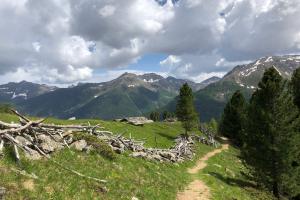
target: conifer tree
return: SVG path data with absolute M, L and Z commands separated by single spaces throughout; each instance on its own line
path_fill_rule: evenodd
M 163 120 L 165 120 L 171 118 L 171 114 L 172 115 L 169 111 L 164 111 L 162 115 Z
M 251 166 L 253 170 L 253 175 L 257 178 L 259 183 L 263 184 L 271 189 L 275 197 L 279 198 L 284 191 L 292 190 L 294 184 L 294 180 L 287 181 L 284 177 L 287 177 L 291 170 L 292 163 L 295 158 L 290 152 L 294 148 L 291 140 L 297 134 L 294 125 L 297 121 L 298 112 L 295 108 L 289 88 L 275 68 L 269 68 L 265 73 L 259 85 L 259 89 L 254 92 L 250 101 L 247 118 L 247 125 L 245 137 L 245 145 L 242 151 L 242 155 L 247 164 Z
M 185 135 L 188 136 L 188 131 L 190 131 L 197 127 L 199 122 L 198 115 L 195 110 L 194 103 L 194 99 L 192 90 L 186 82 L 180 89 L 179 99 L 178 100 L 176 108 L 176 115 L 179 121 L 181 121 L 182 125 L 185 130 Z
M 224 135 L 234 140 L 237 145 L 242 145 L 243 135 L 242 137 L 245 118 L 246 107 L 247 105 L 245 99 L 243 95 L 240 91 L 236 91 L 233 95 L 230 100 L 225 107 L 224 111 L 219 128 L 219 133 Z
M 300 110 L 300 68 L 299 68 L 295 70 L 293 74 L 292 81 L 292 87 L 294 98 L 294 102 L 298 107 Z
M 216 134 L 218 130 L 218 123 L 213 117 L 209 122 L 209 126 Z
M 150 113 L 150 119 L 154 121 L 159 121 L 160 115 L 160 113 L 156 111 L 154 111 Z
M 290 129 L 286 131 L 289 135 L 289 148 L 287 148 L 285 153 L 287 158 L 286 166 L 288 167 L 286 170 L 288 173 L 284 175 L 286 185 L 284 185 L 287 193 L 291 195 L 289 196 L 294 198 L 292 199 L 300 199 L 300 142 L 300 87 L 300 67 L 294 71 L 291 82 L 291 88 L 293 97 L 293 102 L 298 108 L 297 112 L 296 110 L 297 115 L 295 120 L 289 120 L 293 122 L 290 123 Z M 293 107 L 287 105 L 287 113 L 291 114 L 296 112 Z
M 278 168 L 280 168 L 278 173 L 280 174 L 278 182 L 280 193 L 285 194 L 290 198 L 292 198 L 296 196 L 300 197 L 300 132 L 300 124 L 299 111 L 294 103 L 291 86 L 287 84 L 282 94 L 278 99 L 275 104 L 275 109 L 274 118 L 277 122 L 274 126 L 278 133 L 277 139 L 278 143 L 276 147 L 278 152 L 279 161 Z

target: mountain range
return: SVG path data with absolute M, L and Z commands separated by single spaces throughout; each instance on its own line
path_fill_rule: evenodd
M 208 121 L 213 118 L 220 119 L 222 113 L 226 103 L 232 95 L 236 90 L 240 90 L 248 100 L 250 98 L 252 93 L 257 89 L 257 86 L 262 77 L 265 70 L 271 67 L 275 67 L 281 76 L 282 75 L 285 79 L 290 79 L 294 70 L 300 67 L 300 56 L 294 55 L 287 55 L 285 56 L 270 56 L 261 58 L 251 63 L 243 65 L 239 65 L 235 67 L 229 72 L 221 79 L 208 85 L 208 86 L 195 92 L 195 104 L 197 112 L 200 113 L 200 121 Z M 176 105 L 176 99 L 175 99 L 164 107 L 165 110 L 175 111 Z
M 210 120 L 212 118 L 220 118 L 222 112 L 225 105 L 228 100 L 236 90 L 240 90 L 248 100 L 251 95 L 257 88 L 257 86 L 262 77 L 265 70 L 271 67 L 275 67 L 275 68 L 285 79 L 290 79 L 294 70 L 300 67 L 300 56 L 294 55 L 287 55 L 285 56 L 270 56 L 261 58 L 251 63 L 243 65 L 239 65 L 235 67 L 229 72 L 220 80 L 216 82 L 209 85 L 203 89 L 196 92 L 195 95 L 195 103 L 197 110 L 200 114 L 200 118 L 204 121 Z
M 200 114 L 200 121 L 207 121 L 213 118 L 219 118 L 227 101 L 236 90 L 241 90 L 246 97 L 249 98 L 263 75 L 264 69 L 274 66 L 283 77 L 289 79 L 295 69 L 300 66 L 300 56 L 292 56 L 274 56 L 264 57 L 246 65 L 238 65 L 229 72 L 222 78 L 214 77 L 208 79 L 200 83 L 196 83 L 191 81 L 169 77 L 165 78 L 155 73 L 150 73 L 142 75 L 138 75 L 131 73 L 125 73 L 113 80 L 107 82 L 97 83 L 83 83 L 67 88 L 60 88 L 23 81 L 19 83 L 9 83 L 4 85 L 0 85 L 0 102 L 12 103 L 21 111 L 34 116 L 51 116 L 61 118 L 68 118 L 72 117 L 81 118 L 93 118 L 110 119 L 134 116 L 146 115 L 153 110 L 157 110 L 161 111 L 165 110 L 174 111 L 176 106 L 176 97 L 182 84 L 186 82 L 190 85 L 194 92 L 196 109 Z
M 61 118 L 68 118 L 72 117 L 81 118 L 95 118 L 110 119 L 131 116 L 137 116 L 144 115 L 152 111 L 163 107 L 174 99 L 178 94 L 181 85 L 187 82 L 192 88 L 194 92 L 205 87 L 210 83 L 219 80 L 219 78 L 214 77 L 201 83 L 195 83 L 191 81 L 175 78 L 170 76 L 166 78 L 154 73 L 150 73 L 142 75 L 138 75 L 131 73 L 125 73 L 112 81 L 97 83 L 83 83 L 67 88 L 59 88 L 36 84 L 23 81 L 19 83 L 9 83 L 4 85 L 0 85 L 0 90 L 1 102 L 12 103 L 16 105 L 21 111 L 34 116 L 51 116 Z

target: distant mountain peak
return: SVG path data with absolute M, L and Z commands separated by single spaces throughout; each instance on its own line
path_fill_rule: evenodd
M 20 82 L 12 82 L 2 85 L 0 85 L 0 102 L 5 102 L 10 103 L 11 101 L 15 102 L 18 101 L 27 100 L 34 97 L 50 92 L 51 92 L 57 89 L 57 87 L 45 85 L 46 84 L 41 84 L 33 83 L 26 81 L 22 81 Z
M 126 72 L 124 73 L 117 78 L 131 77 L 136 77 L 137 75 L 133 73 Z
M 147 74 L 140 75 L 139 78 L 143 80 L 145 82 L 151 82 L 149 83 L 158 82 L 160 80 L 164 79 L 164 77 L 162 77 L 162 76 L 155 73 L 145 73 Z
M 283 56 L 266 56 L 258 59 L 248 64 L 236 66 L 233 70 L 226 74 L 222 80 L 223 81 L 232 81 L 243 87 L 250 89 L 255 89 L 265 70 L 273 66 L 278 71 L 280 75 L 287 79 L 291 78 L 293 72 L 296 68 L 300 67 L 300 55 L 285 55 Z
M 208 85 L 212 83 L 214 83 L 220 80 L 221 80 L 221 78 L 216 76 L 212 76 L 214 77 L 211 77 L 201 82 L 201 84 Z

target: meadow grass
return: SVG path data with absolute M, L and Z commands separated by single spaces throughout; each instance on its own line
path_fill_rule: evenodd
M 83 174 L 101 179 L 107 179 L 108 183 L 102 184 L 82 178 L 62 169 L 50 160 L 30 161 L 22 159 L 21 168 L 17 166 L 12 157 L 11 152 L 7 149 L 4 159 L 0 160 L 0 185 L 8 189 L 7 199 L 113 199 L 130 199 L 134 197 L 141 199 L 160 199 L 164 200 L 169 199 L 174 199 L 178 190 L 183 189 L 192 178 L 187 174 L 186 169 L 194 164 L 195 160 L 206 153 L 213 148 L 203 145 L 197 145 L 197 155 L 194 161 L 188 161 L 180 164 L 162 163 L 129 157 L 128 153 L 124 155 L 117 155 L 117 158 L 113 160 L 106 159 L 97 154 L 87 154 L 83 152 L 77 152 L 66 149 L 56 153 L 50 158 L 65 166 L 78 171 Z M 15 173 L 11 168 L 18 168 L 23 169 L 29 173 L 33 173 L 39 177 L 39 180 L 29 179 L 24 176 Z M 101 192 L 104 185 L 108 190 L 108 192 Z M 31 187 L 26 186 L 29 180 L 31 181 Z
M 136 196 L 138 199 L 155 200 L 167 200 L 175 199 L 177 191 L 184 189 L 187 184 L 194 178 L 197 178 L 204 181 L 210 189 L 213 200 L 248 200 L 257 199 L 266 200 L 272 199 L 272 195 L 256 187 L 254 182 L 249 181 L 248 172 L 239 158 L 239 150 L 233 147 L 209 159 L 207 167 L 199 172 L 195 177 L 187 173 L 187 169 L 195 164 L 196 160 L 208 152 L 213 150 L 213 148 L 202 144 L 197 144 L 195 148 L 196 154 L 195 158 L 191 161 L 187 161 L 179 164 L 164 163 L 129 157 L 130 152 L 120 155 L 116 155 L 116 159 L 109 159 L 94 153 L 87 154 L 87 153 L 66 149 L 55 153 L 50 160 L 30 161 L 23 158 L 20 165 L 16 164 L 10 149 L 6 148 L 5 156 L 0 161 L 0 186 L 7 188 L 8 192 L 6 198 L 11 199 L 100 199 L 108 200 L 123 199 L 131 199 Z M 89 124 L 94 125 L 99 124 L 115 134 L 122 134 L 126 137 L 130 136 L 136 139 L 144 139 L 147 147 L 170 148 L 174 143 L 174 139 L 180 134 L 184 132 L 179 123 L 167 123 L 157 122 L 140 127 L 118 122 L 95 120 L 76 120 L 72 121 L 49 118 L 45 123 L 66 124 Z M 109 181 L 104 184 L 78 177 L 56 165 L 52 160 L 79 172 L 86 175 Z M 29 173 L 33 173 L 38 176 L 38 180 L 30 179 L 11 170 L 13 169 L 24 170 Z M 8 122 L 18 122 L 18 117 L 8 114 L 0 114 L 0 120 Z M 103 187 L 107 188 L 107 192 L 103 191 Z M 198 130 L 195 134 L 201 134 Z
M 242 162 L 239 157 L 239 153 L 240 153 L 238 149 L 231 146 L 226 150 L 219 154 L 211 158 L 207 162 L 208 166 L 198 173 L 197 177 L 205 182 L 210 189 L 212 196 L 212 200 L 226 200 L 230 199 L 241 200 L 271 200 L 274 198 L 271 194 L 260 188 L 257 185 L 254 181 L 251 181 L 251 177 L 249 177 L 249 172 Z
M 129 156 L 130 152 L 121 155 L 117 155 L 115 159 L 108 159 L 97 154 L 93 153 L 89 154 L 72 150 L 66 149 L 55 153 L 50 160 L 30 161 L 23 158 L 19 167 L 15 162 L 11 150 L 6 150 L 4 158 L 0 162 L 0 185 L 8 189 L 7 199 L 113 199 L 132 199 L 132 197 L 136 197 L 140 199 L 175 199 L 177 191 L 184 188 L 191 179 L 187 172 L 187 168 L 192 166 L 198 158 L 212 150 L 209 146 L 199 144 L 195 147 L 196 155 L 193 160 L 178 164 L 155 162 Z M 161 122 L 149 124 L 140 127 L 118 122 L 95 120 L 82 120 L 68 121 L 49 118 L 45 123 L 66 124 L 87 124 L 88 122 L 93 125 L 99 124 L 107 130 L 111 131 L 117 134 L 123 134 L 127 137 L 131 136 L 137 139 L 145 139 L 147 146 L 151 147 L 168 148 L 173 146 L 175 137 L 184 132 L 179 123 L 163 123 Z M 86 175 L 107 180 L 107 184 L 100 184 L 93 181 L 81 178 L 63 169 L 55 164 L 52 160 L 79 172 Z M 33 173 L 40 178 L 35 180 L 19 174 L 10 169 L 17 169 L 24 170 L 28 173 Z M 7 114 L 0 114 L 0 120 L 8 122 L 12 121 L 17 122 L 19 117 Z M 103 192 L 103 186 L 107 188 L 108 192 Z

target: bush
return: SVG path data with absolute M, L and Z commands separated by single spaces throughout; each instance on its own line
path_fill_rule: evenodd
M 109 145 L 104 142 L 104 141 L 93 135 L 90 135 L 86 133 L 79 132 L 74 134 L 74 140 L 84 140 L 86 141 L 88 145 L 90 145 L 94 147 L 94 152 L 99 154 L 104 157 L 109 159 L 112 160 L 116 158 L 116 154 Z

